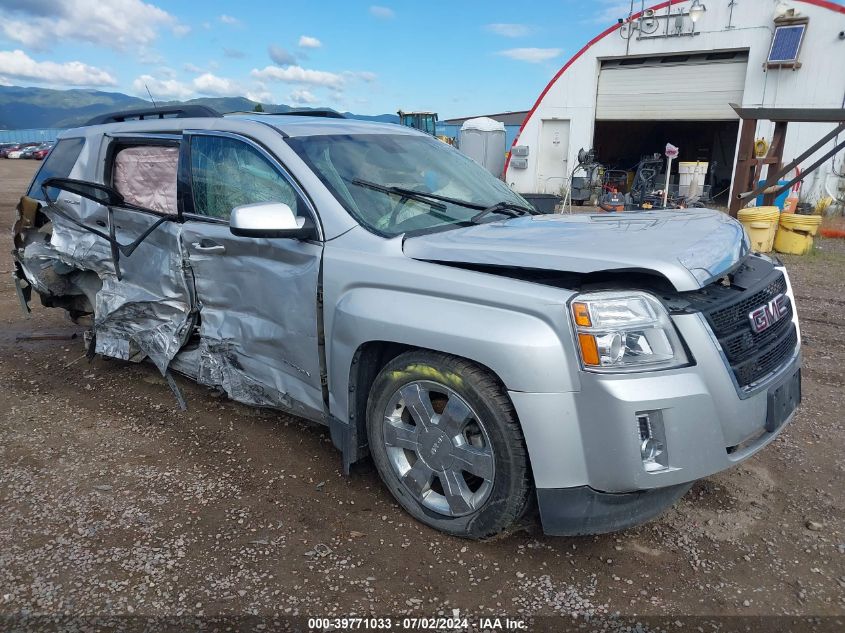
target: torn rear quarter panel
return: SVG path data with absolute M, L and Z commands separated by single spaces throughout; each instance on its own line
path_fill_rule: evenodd
M 25 229 L 18 237 L 22 247 L 16 253 L 27 281 L 51 304 L 68 296 L 84 296 L 87 312 L 92 313 L 96 352 L 125 360 L 139 361 L 148 357 L 163 374 L 172 359 L 190 335 L 195 318 L 193 292 L 183 272 L 179 225 L 171 222 L 162 224 L 144 241 L 132 255 L 121 260 L 122 280 L 116 278 L 108 242 L 67 220 L 47 206 L 40 211 L 49 221 L 39 229 Z M 103 206 L 75 196 L 63 194 L 57 202 L 63 212 L 87 224 L 98 227 L 105 222 L 107 210 Z M 121 208 L 115 212 L 116 238 L 124 243 L 135 238 L 158 219 L 157 215 Z M 100 283 L 92 283 L 93 274 Z

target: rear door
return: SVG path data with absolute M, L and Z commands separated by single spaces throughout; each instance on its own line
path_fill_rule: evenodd
M 178 221 L 167 221 L 155 228 L 130 256 L 120 256 L 118 267 L 109 274 L 102 275 L 103 285 L 96 298 L 96 351 L 109 356 L 134 360 L 147 355 L 163 373 L 191 333 L 195 317 L 192 285 L 185 279 L 180 251 L 181 226 Z M 176 217 L 177 211 L 177 180 L 180 137 L 167 135 L 128 135 L 111 137 L 106 156 L 104 179 L 133 206 L 114 208 L 115 236 L 120 243 L 129 244 L 143 234 L 164 215 Z M 108 224 L 107 208 L 85 201 L 93 209 L 89 219 L 101 230 Z
M 194 279 L 199 311 L 200 344 L 197 376 L 200 383 L 222 387 L 232 399 L 247 403 L 284 409 L 312 419 L 321 419 L 324 410 L 318 330 L 318 287 L 323 249 L 322 242 L 280 238 L 270 239 L 234 236 L 227 225 L 232 207 L 253 203 L 271 201 L 287 203 L 297 215 L 311 214 L 316 222 L 314 209 L 297 183 L 273 156 L 252 140 L 234 134 L 204 131 L 187 133 L 183 139 L 182 179 L 189 196 L 183 197 L 185 220 L 182 231 L 182 247 Z

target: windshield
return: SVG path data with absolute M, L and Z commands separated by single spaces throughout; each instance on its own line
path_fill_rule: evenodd
M 479 210 L 501 203 L 530 208 L 530 204 L 479 165 L 453 148 L 431 137 L 399 134 L 314 136 L 289 138 L 287 142 L 311 168 L 345 208 L 364 227 L 382 235 L 391 236 L 412 232 L 422 232 L 472 224 Z M 506 214 L 493 212 L 487 215 L 488 220 L 500 219 Z M 425 194 L 434 194 L 431 199 L 425 198 Z

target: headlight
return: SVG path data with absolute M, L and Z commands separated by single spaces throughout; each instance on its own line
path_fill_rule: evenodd
M 652 296 L 642 292 L 614 292 L 608 291 L 583 294 L 576 297 L 571 304 L 571 315 L 575 328 L 580 349 L 582 364 L 586 370 L 605 372 L 663 369 L 681 366 L 688 363 L 686 353 L 663 305 Z

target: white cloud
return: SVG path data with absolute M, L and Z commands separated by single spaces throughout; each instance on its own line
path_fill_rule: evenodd
M 382 19 L 391 19 L 395 17 L 395 13 L 394 10 L 388 7 L 376 5 L 369 6 L 369 13 L 375 17 Z
M 322 47 L 322 42 L 318 39 L 311 36 L 303 35 L 299 37 L 298 45 L 303 48 L 318 48 Z
M 498 35 L 511 38 L 523 37 L 528 35 L 532 32 L 533 28 L 525 24 L 509 23 L 491 23 L 484 26 L 485 30 Z
M 589 22 L 595 24 L 608 26 L 616 22 L 620 18 L 627 18 L 631 10 L 631 6 L 630 1 L 620 0 L 599 0 L 596 8 L 597 12 Z M 639 11 L 639 5 L 635 5 L 634 11 Z
M 500 51 L 496 54 L 516 60 L 532 63 L 540 63 L 552 59 L 561 55 L 562 50 L 555 48 L 515 48 Z
M 224 56 L 229 58 L 236 59 L 241 59 L 247 56 L 243 51 L 234 48 L 224 47 L 223 52 Z
M 268 52 L 269 56 L 274 63 L 280 66 L 288 66 L 296 63 L 296 56 L 280 46 L 271 44 L 268 48 Z
M 306 89 L 297 89 L 290 94 L 289 99 L 291 102 L 299 105 L 307 105 L 316 103 L 320 100 L 316 96 Z
M 378 77 L 375 73 L 368 71 L 345 71 L 343 74 L 348 77 L 353 79 L 357 79 L 363 81 L 367 83 L 372 83 L 376 81 Z
M 240 86 L 234 81 L 230 79 L 217 76 L 210 73 L 205 73 L 193 79 L 192 84 L 197 93 L 216 96 L 233 96 L 241 94 L 243 92 Z
M 240 20 L 232 16 L 225 14 L 219 15 L 219 21 L 224 24 L 230 26 L 241 26 L 242 24 Z
M 175 36 L 179 37 L 183 37 L 191 32 L 191 27 L 187 25 L 182 24 L 178 24 L 173 26 L 171 30 Z
M 344 84 L 344 77 L 340 74 L 324 71 L 306 69 L 296 65 L 292 65 L 284 68 L 274 66 L 268 66 L 263 69 L 253 69 L 250 74 L 257 79 L 262 80 L 279 81 L 289 83 L 294 83 L 340 87 Z
M 50 61 L 39 62 L 31 58 L 22 49 L 11 51 L 0 51 L 0 74 L 6 78 L 20 79 L 43 83 L 62 85 L 89 86 L 109 86 L 118 84 L 116 79 L 105 70 L 76 61 L 72 61 L 59 63 Z
M 168 29 L 176 35 L 184 35 L 189 27 L 181 24 L 173 15 L 154 5 L 137 0 L 39 0 L 27 2 L 23 1 L 5 2 L 0 10 L 0 32 L 6 39 L 20 43 L 33 50 L 45 50 L 58 41 L 87 42 L 119 50 L 148 46 L 156 40 L 161 29 Z
M 199 74 L 205 72 L 203 68 L 191 63 L 183 63 L 183 69 L 188 72 L 195 73 Z
M 132 85 L 136 94 L 143 95 L 147 95 L 147 88 L 155 100 L 174 99 L 182 100 L 191 98 L 195 94 L 193 88 L 189 85 L 174 79 L 161 80 L 147 74 L 138 77 L 134 80 Z
M 247 91 L 245 94 L 246 98 L 252 101 L 263 103 L 268 103 L 273 101 L 273 94 L 268 90 L 264 84 L 257 82 L 254 90 Z

